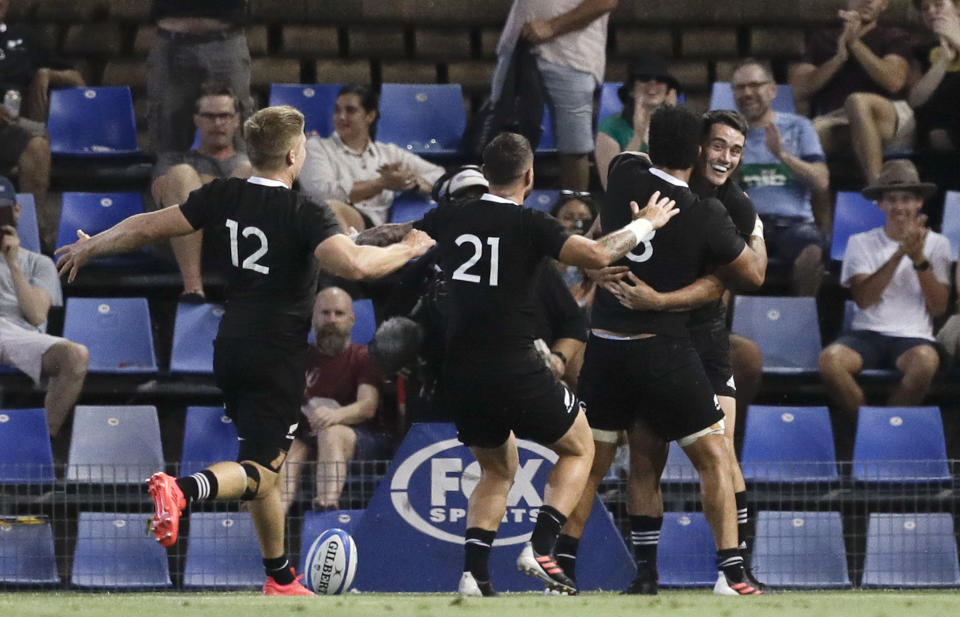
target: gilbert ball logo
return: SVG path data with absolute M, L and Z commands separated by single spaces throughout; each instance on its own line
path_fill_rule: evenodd
M 437 539 L 461 545 L 465 528 L 467 502 L 480 477 L 480 467 L 466 447 L 457 439 L 447 439 L 427 446 L 413 453 L 398 465 L 390 486 L 392 504 L 398 514 L 410 525 L 422 533 Z M 507 499 L 507 507 L 494 546 L 520 544 L 528 539 L 539 508 L 543 503 L 541 490 L 557 455 L 547 448 L 526 440 L 517 440 L 520 461 L 513 485 Z

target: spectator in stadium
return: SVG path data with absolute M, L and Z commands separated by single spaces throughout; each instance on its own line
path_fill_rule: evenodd
M 368 354 L 367 346 L 351 342 L 351 332 L 355 319 L 351 298 L 342 288 L 328 287 L 318 292 L 314 305 L 312 323 L 315 339 L 308 347 L 306 383 L 301 410 L 301 420 L 283 472 L 284 485 L 283 502 L 286 511 L 295 496 L 302 463 L 313 457 L 317 462 L 315 481 L 316 491 L 313 507 L 320 510 L 337 509 L 349 461 L 386 459 L 392 455 L 393 435 L 377 413 L 382 378 Z
M 912 109 L 904 98 L 909 72 L 910 47 L 908 33 L 902 29 L 878 24 L 878 19 L 888 5 L 888 0 L 848 0 L 848 9 L 838 11 L 842 27 L 814 30 L 808 39 L 802 61 L 791 69 L 790 80 L 797 100 L 809 100 L 813 122 L 827 155 L 832 156 L 846 149 L 853 149 L 867 184 L 875 183 L 881 166 L 883 150 L 910 150 L 915 132 L 915 119 Z
M 562 190 L 551 209 L 551 213 L 570 233 L 587 234 L 596 218 L 597 212 L 597 207 L 590 193 L 574 191 Z M 595 281 L 588 277 L 583 270 L 574 266 L 568 266 L 557 262 L 557 266 L 560 270 L 563 279 L 578 305 L 588 308 L 592 303 L 596 288 Z
M 492 79 L 490 99 L 495 102 L 499 99 L 514 50 L 520 40 L 533 46 L 555 127 L 556 143 L 559 154 L 561 188 L 587 190 L 589 183 L 589 154 L 594 148 L 592 123 L 594 92 L 603 82 L 609 13 L 617 7 L 618 0 L 514 0 L 497 46 L 498 62 Z
M 595 159 L 602 186 L 606 188 L 608 166 L 613 157 L 624 151 L 647 151 L 647 145 L 650 114 L 662 104 L 676 104 L 680 86 L 678 81 L 669 73 L 666 61 L 660 56 L 653 54 L 643 54 L 630 64 L 628 80 L 618 89 L 617 95 L 623 104 L 623 112 L 602 119 L 598 126 L 595 147 Z
M 960 0 L 913 0 L 913 5 L 920 11 L 924 25 L 938 38 L 938 42 L 930 48 L 924 60 L 924 73 L 911 87 L 907 100 L 916 112 L 918 145 L 940 152 L 955 151 L 960 145 L 960 113 L 957 103 L 960 98 L 960 61 L 957 56 L 960 49 Z
M 345 85 L 340 91 L 336 100 L 333 118 L 335 130 L 330 137 L 310 136 L 307 143 L 307 158 L 300 180 L 301 187 L 305 194 L 347 211 L 355 209 L 356 213 L 350 219 L 350 224 L 358 230 L 387 222 L 395 192 L 414 191 L 429 193 L 434 182 L 444 173 L 444 169 L 394 144 L 375 141 L 375 130 L 379 115 L 377 93 L 365 85 Z
M 809 120 L 795 114 L 774 111 L 771 106 L 778 89 L 768 65 L 748 58 L 739 64 L 731 78 L 736 107 L 746 119 L 750 127 L 745 144 L 741 176 L 744 186 L 764 222 L 765 236 L 770 255 L 792 266 L 791 289 L 797 295 L 816 296 L 824 273 L 824 251 L 832 226 L 829 186 L 829 172 L 817 133 Z
M 940 363 L 939 354 L 933 335 L 933 320 L 945 313 L 948 304 L 951 257 L 949 242 L 945 237 L 926 228 L 926 215 L 920 214 L 924 199 L 936 192 L 936 184 L 920 182 L 916 167 L 907 159 L 896 159 L 885 162 L 877 182 L 862 189 L 862 195 L 876 202 L 886 216 L 884 226 L 851 236 L 844 254 L 840 283 L 849 288 L 856 306 L 850 331 L 845 332 L 822 352 L 819 360 L 820 372 L 833 408 L 848 422 L 855 422 L 860 405 L 864 405 L 864 394 L 854 378 L 863 369 L 898 369 L 903 375 L 888 400 L 888 404 L 907 406 L 921 404 Z
M 16 230 L 16 223 L 21 211 L 12 182 L 0 175 L 0 248 L 3 258 L 0 262 L 0 364 L 14 366 L 26 374 L 36 383 L 40 383 L 41 377 L 48 378 L 44 402 L 51 436 L 56 436 L 71 411 L 82 390 L 87 370 L 89 355 L 84 345 L 46 334 L 45 329 L 50 307 L 62 305 L 61 287 L 55 266 L 50 258 L 23 248 Z
M 250 176 L 252 169 L 246 154 L 235 149 L 235 136 L 240 127 L 240 104 L 227 83 L 205 83 L 196 101 L 193 122 L 200 136 L 198 147 L 185 152 L 161 152 L 153 169 L 151 190 L 155 203 L 162 208 L 184 203 L 191 192 L 216 178 L 238 177 L 245 178 Z M 202 257 L 203 231 L 170 240 L 183 280 L 182 300 L 202 302 L 205 298 L 202 276 Z
M 237 98 L 244 118 L 251 113 L 253 106 L 250 96 L 250 55 L 243 27 L 247 14 L 247 0 L 218 0 L 214 2 L 197 2 L 193 0 L 153 0 L 151 13 L 157 27 L 157 39 L 147 58 L 147 89 L 149 105 L 149 134 L 151 147 L 156 153 L 188 151 L 194 140 L 194 123 L 195 103 L 201 92 L 202 85 L 210 81 L 227 83 Z
M 49 87 L 83 86 L 84 82 L 80 74 L 66 63 L 53 55 L 51 46 L 37 31 L 27 25 L 5 23 L 11 0 L 0 0 L 0 95 L 14 90 L 19 97 L 19 109 L 0 105 L 0 173 L 8 174 L 16 168 L 20 190 L 34 195 L 42 244 L 45 249 L 52 251 L 57 231 L 57 213 L 47 205 L 47 195 L 50 183 L 51 159 L 50 142 L 44 125 L 47 114 Z

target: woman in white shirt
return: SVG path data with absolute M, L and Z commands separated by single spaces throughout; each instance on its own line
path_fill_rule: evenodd
M 363 216 L 366 226 L 377 225 L 387 222 L 395 191 L 419 190 L 428 194 L 433 184 L 445 170 L 395 145 L 374 140 L 376 123 L 379 115 L 377 94 L 367 87 L 360 85 L 345 85 L 339 92 L 333 115 L 335 131 L 330 137 L 313 136 L 308 138 L 306 146 L 307 156 L 300 177 L 301 190 L 313 199 L 344 202 L 351 205 Z

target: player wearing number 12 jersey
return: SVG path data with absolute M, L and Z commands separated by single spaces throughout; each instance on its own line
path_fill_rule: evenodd
M 672 215 L 673 202 L 653 194 L 641 214 L 636 208 L 621 229 L 597 241 L 571 235 L 551 216 L 519 206 L 533 187 L 533 153 L 525 137 L 505 132 L 493 139 L 483 151 L 484 173 L 491 187 L 479 200 L 441 205 L 412 225 L 435 238 L 448 294 L 448 316 L 445 361 L 441 381 L 443 403 L 454 414 L 460 440 L 471 449 L 481 467 L 481 477 L 469 499 L 465 540 L 465 565 L 458 591 L 464 595 L 493 595 L 487 564 L 490 548 L 506 507 L 506 500 L 518 463 L 515 437 L 529 438 L 553 449 L 559 456 L 548 478 L 545 497 L 531 539 L 516 561 L 519 569 L 542 580 L 551 588 L 571 592 L 577 590 L 556 563 L 552 552 L 559 532 L 582 491 L 594 453 L 589 428 L 575 395 L 553 377 L 533 347 L 535 278 L 539 264 L 546 255 L 572 265 L 591 267 L 606 265 L 635 247 L 640 237 L 666 223 Z
M 216 180 L 191 194 L 185 204 L 131 217 L 92 238 L 78 230 L 78 242 L 59 249 L 58 269 L 72 281 L 80 267 L 94 257 L 131 250 L 149 242 L 202 230 L 217 242 L 222 260 L 231 267 L 226 290 L 227 302 L 215 344 L 214 373 L 224 395 L 226 414 L 234 420 L 240 441 L 238 462 L 219 462 L 189 477 L 174 478 L 158 471 L 147 483 L 155 505 L 153 532 L 159 544 L 171 547 L 177 540 L 181 512 L 190 502 L 216 498 L 249 500 L 267 575 L 263 591 L 267 595 L 314 595 L 297 581 L 284 550 L 284 514 L 280 499 L 279 472 L 296 429 L 304 383 L 306 343 L 318 266 L 346 278 L 375 278 L 393 271 L 433 246 L 433 240 L 421 231 L 411 231 L 401 242 L 385 248 L 358 246 L 339 231 L 334 215 L 326 205 L 316 204 L 290 190 L 305 159 L 304 115 L 289 106 L 262 109 L 244 123 L 248 154 L 254 169 L 250 180 Z

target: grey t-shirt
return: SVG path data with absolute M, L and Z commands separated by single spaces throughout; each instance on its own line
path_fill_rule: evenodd
M 48 257 L 25 249 L 21 247 L 18 252 L 18 261 L 21 269 L 30 284 L 44 289 L 50 294 L 52 306 L 61 306 L 63 302 L 60 282 L 54 262 Z M 13 283 L 11 272 L 5 259 L 0 258 L 0 317 L 4 318 L 11 322 L 30 330 L 45 331 L 45 324 L 38 327 L 32 325 L 25 319 L 20 309 Z
M 161 153 L 152 171 L 153 179 L 165 174 L 175 165 L 182 164 L 188 164 L 195 169 L 200 176 L 206 175 L 216 178 L 228 178 L 237 166 L 249 163 L 249 159 L 245 153 L 239 152 L 233 156 L 223 160 L 216 159 L 202 154 L 194 149 L 186 152 L 169 152 Z

